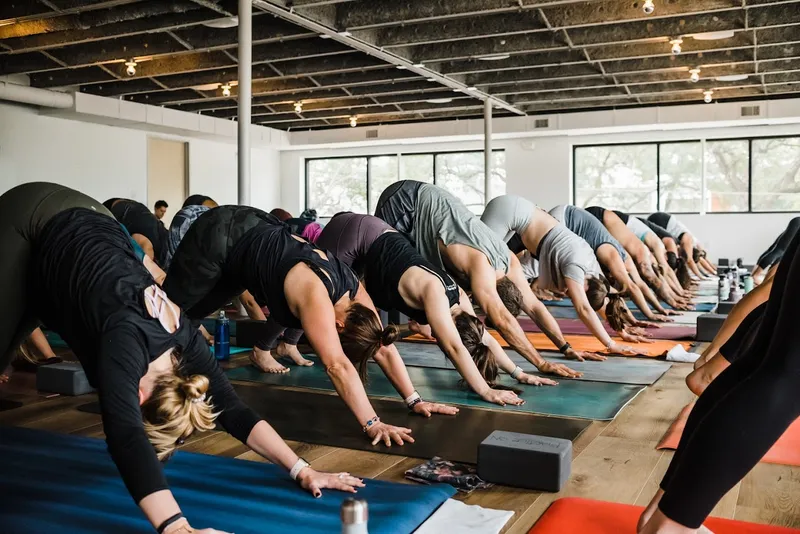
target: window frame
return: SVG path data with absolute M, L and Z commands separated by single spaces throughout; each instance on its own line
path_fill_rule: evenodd
M 798 213 L 798 211 L 787 211 L 783 210 L 769 211 L 753 211 L 752 193 L 753 187 L 753 142 L 760 140 L 800 138 L 800 134 L 794 135 L 784 135 L 737 137 L 701 138 L 651 141 L 622 142 L 587 144 L 575 144 L 572 148 L 572 203 L 576 205 L 577 193 L 577 161 L 576 151 L 580 148 L 589 148 L 623 146 L 656 145 L 656 192 L 657 208 L 660 209 L 661 195 L 661 172 L 660 163 L 661 145 L 672 144 L 735 141 L 747 141 L 748 145 L 748 169 L 747 184 L 748 206 L 746 211 L 707 211 L 704 215 L 761 214 L 783 214 Z M 677 214 L 688 214 L 693 215 L 702 213 L 698 211 L 690 211 L 688 212 L 670 212 Z
M 436 186 L 438 181 L 436 159 L 440 155 L 484 153 L 484 150 L 476 149 L 470 150 L 457 150 L 426 152 L 406 152 L 380 153 L 364 155 L 340 155 L 325 157 L 304 158 L 304 165 L 305 172 L 304 179 L 304 209 L 309 209 L 309 166 L 311 162 L 323 160 L 352 159 L 358 159 L 362 158 L 366 159 L 366 191 L 367 209 L 371 214 L 374 210 L 374 206 L 370 206 L 371 172 L 370 160 L 373 158 L 386 157 L 398 157 L 398 166 L 401 157 L 406 156 L 432 156 L 432 170 L 433 184 Z M 505 148 L 492 149 L 492 153 L 505 153 Z M 317 214 L 321 218 L 325 218 L 332 217 L 334 214 L 327 215 Z

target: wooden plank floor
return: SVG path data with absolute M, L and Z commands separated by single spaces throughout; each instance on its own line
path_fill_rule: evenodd
M 654 450 L 656 444 L 680 410 L 693 397 L 683 383 L 692 366 L 687 364 L 677 364 L 654 385 L 648 388 L 629 404 L 613 422 L 594 422 L 575 443 L 571 478 L 560 494 L 548 494 L 506 487 L 497 487 L 458 498 L 469 504 L 514 511 L 514 515 L 504 531 L 510 534 L 524 534 L 554 500 L 563 496 L 576 496 L 624 503 L 644 505 L 649 501 L 669 463 L 673 453 Z M 768 464 L 760 464 L 723 499 L 714 511 L 715 516 L 800 528 L 800 469 Z M 99 416 L 78 411 L 75 407 L 95 400 L 93 395 L 71 398 L 62 397 L 48 398 L 35 392 L 32 374 L 16 373 L 9 384 L 0 387 L 0 396 L 24 402 L 24 407 L 0 413 L 0 424 L 30 427 L 98 438 L 103 434 Z M 358 476 L 405 483 L 403 476 L 405 470 L 420 463 L 418 459 L 294 442 L 289 442 L 291 447 L 321 470 L 348 471 Z M 258 461 L 262 459 L 225 433 L 209 432 L 189 439 L 183 450 Z M 237 358 L 239 363 L 245 362 L 244 357 Z

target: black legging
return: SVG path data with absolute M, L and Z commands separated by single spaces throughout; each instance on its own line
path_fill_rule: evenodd
M 271 351 L 275 349 L 281 340 L 287 344 L 292 345 L 297 345 L 303 334 L 303 330 L 294 328 L 286 328 L 280 325 L 275 319 L 267 318 L 266 328 L 267 332 L 255 343 L 255 347 L 261 350 L 267 351 Z
M 742 357 L 747 351 L 751 342 L 755 339 L 757 333 L 767 306 L 766 301 L 755 308 L 745 317 L 726 343 L 721 347 L 719 351 L 723 358 L 732 363 Z
M 751 470 L 800 414 L 800 397 L 796 394 L 800 381 L 800 329 L 796 328 L 800 302 L 800 257 L 797 253 L 800 240 L 799 234 L 790 244 L 774 278 L 773 287 L 758 329 L 738 359 L 712 382 L 698 400 L 688 419 L 679 447 L 661 484 L 665 492 L 659 507 L 666 516 L 689 528 L 699 528 L 718 501 Z
M 789 223 L 787 227 L 776 239 L 773 243 L 759 258 L 757 264 L 760 268 L 765 270 L 775 264 L 780 262 L 787 248 L 800 229 L 800 217 L 795 217 Z

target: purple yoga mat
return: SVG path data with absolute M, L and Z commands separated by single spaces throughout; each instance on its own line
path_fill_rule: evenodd
M 683 325 L 666 325 L 660 328 L 648 328 L 647 331 L 654 339 L 669 340 L 694 340 L 696 335 L 696 327 Z M 557 319 L 560 329 L 564 335 L 591 335 L 590 331 L 580 320 L 574 319 Z M 529 317 L 518 317 L 519 323 L 525 332 L 541 332 L 541 330 Z M 605 321 L 603 324 L 609 334 L 613 336 L 615 333 Z

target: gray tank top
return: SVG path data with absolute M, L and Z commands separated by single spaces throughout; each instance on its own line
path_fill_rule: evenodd
M 508 242 L 515 233 L 522 235 L 530 223 L 536 208 L 535 204 L 521 197 L 514 195 L 502 195 L 491 200 L 487 205 L 480 220 L 505 242 Z
M 508 273 L 510 266 L 510 251 L 503 240 L 497 236 L 483 223 L 457 198 L 442 188 L 429 184 L 424 184 L 418 189 L 417 204 L 412 239 L 420 253 L 429 261 L 439 268 L 446 268 L 437 243 L 441 240 L 446 245 L 459 244 L 471 247 L 483 253 L 496 271 Z

